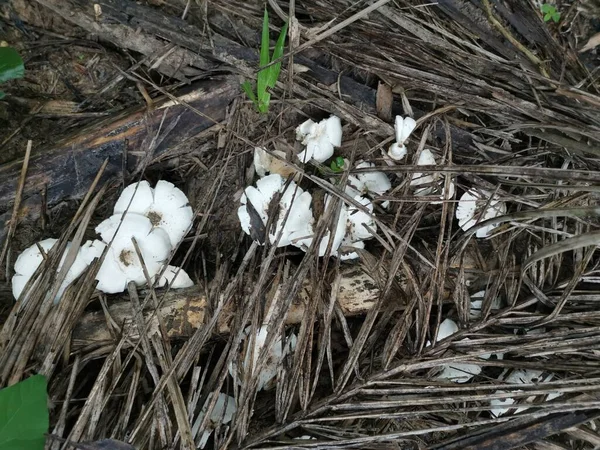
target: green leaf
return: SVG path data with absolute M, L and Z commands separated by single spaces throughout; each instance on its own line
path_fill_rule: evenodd
M 272 61 L 279 59 L 283 54 L 283 50 L 285 45 L 285 41 L 287 34 L 288 23 L 286 22 L 282 28 L 274 49 L 274 51 L 271 60 Z M 277 81 L 281 70 L 281 62 L 269 66 L 267 86 L 271 88 L 275 87 Z
M 0 47 L 0 82 L 4 82 L 12 79 L 21 78 L 24 76 L 24 67 L 23 60 L 15 49 L 10 47 Z
M 269 32 L 269 18 L 267 10 L 265 9 L 263 19 L 263 23 L 261 41 L 260 57 L 259 66 L 263 67 L 269 64 L 270 61 L 269 56 L 270 39 Z M 268 69 L 259 70 L 257 77 L 257 95 L 259 103 L 263 102 L 266 91 Z
M 252 102 L 257 106 L 258 106 L 258 104 L 257 99 L 252 89 L 252 87 L 249 81 L 245 81 L 241 86 L 244 91 Z
M 47 382 L 45 377 L 41 375 L 36 375 L 0 391 L 0 449 L 23 450 L 44 450 L 45 438 L 44 434 L 48 432 L 49 424 L 49 416 L 47 404 Z

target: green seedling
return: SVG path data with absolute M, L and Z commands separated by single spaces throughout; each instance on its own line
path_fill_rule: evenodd
M 561 16 L 560 12 L 558 12 L 555 6 L 547 3 L 541 5 L 541 11 L 544 15 L 543 18 L 545 22 L 549 22 L 551 20 L 558 24 L 559 21 Z
M 335 173 L 339 173 L 343 171 L 343 168 L 345 164 L 344 159 L 343 157 L 339 156 L 338 156 L 331 161 L 330 166 L 331 170 Z
M 257 73 L 256 94 L 253 92 L 252 87 L 249 81 L 245 81 L 242 85 L 243 90 L 254 104 L 260 113 L 267 113 L 269 109 L 271 91 L 275 86 L 281 70 L 281 62 L 269 65 L 273 61 L 282 57 L 287 31 L 287 23 L 284 24 L 275 46 L 272 56 L 270 55 L 269 19 L 267 10 L 265 9 L 263 21 L 260 55 L 260 67 L 266 67 Z
M 3 83 L 9 80 L 21 78 L 24 76 L 24 64 L 22 59 L 16 50 L 11 47 L 0 47 L 0 83 Z M 0 91 L 0 99 L 2 99 L 5 95 L 4 91 Z

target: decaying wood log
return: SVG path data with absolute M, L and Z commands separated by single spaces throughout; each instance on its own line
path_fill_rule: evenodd
M 239 92 L 239 79 L 233 75 L 195 83 L 178 94 L 178 99 L 204 113 L 204 118 L 185 106 L 167 98 L 158 99 L 153 110 L 140 108 L 123 112 L 117 116 L 102 120 L 66 138 L 51 149 L 38 149 L 30 161 L 19 220 L 39 218 L 42 191 L 46 189 L 46 200 L 49 206 L 68 199 L 80 199 L 85 194 L 104 161 L 109 160 L 103 175 L 103 180 L 116 179 L 123 176 L 123 170 L 133 169 L 147 157 L 153 158 L 179 143 L 224 120 L 227 106 Z M 0 166 L 0 241 L 3 237 L 5 225 L 10 216 L 22 164 L 20 160 Z M 150 142 L 159 133 L 156 147 L 150 148 Z
M 183 290 L 173 290 L 165 294 L 160 311 L 156 312 L 150 307 L 144 311 L 146 322 L 150 321 L 150 329 L 158 330 L 157 316 L 161 317 L 171 338 L 187 338 L 208 320 L 208 306 L 204 291 L 197 286 Z M 378 297 L 380 292 L 374 280 L 358 267 L 343 268 L 340 288 L 336 299 L 345 316 L 363 315 L 369 311 Z M 103 311 L 87 313 L 73 331 L 72 350 L 77 351 L 83 348 L 109 346 L 117 342 L 120 337 L 112 335 L 107 325 L 107 318 Z M 111 304 L 108 308 L 112 323 L 122 326 L 123 332 L 127 332 L 132 342 L 137 341 L 138 333 L 132 320 L 132 307 L 129 301 L 125 300 Z M 307 282 L 305 288 L 301 289 L 299 297 L 293 304 L 287 316 L 287 324 L 297 324 L 301 322 L 310 292 L 310 286 Z M 234 316 L 234 302 L 230 302 L 218 319 L 216 332 L 226 334 L 229 330 L 229 320 Z M 399 310 L 404 305 L 397 299 Z

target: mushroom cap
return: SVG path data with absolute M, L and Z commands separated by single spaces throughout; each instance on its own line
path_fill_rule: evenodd
M 416 127 L 416 121 L 412 118 L 408 116 L 404 118 L 398 115 L 395 119 L 395 128 L 396 140 L 398 145 L 403 145 L 413 131 Z
M 470 318 L 475 319 L 481 317 L 483 304 L 483 300 L 485 296 L 486 291 L 480 291 L 471 295 L 470 312 Z M 502 301 L 500 297 L 492 299 L 491 311 L 496 311 L 502 308 Z
M 286 178 L 291 175 L 296 173 L 296 171 L 293 167 L 268 153 L 267 153 L 265 149 L 257 146 L 254 151 L 254 158 L 253 162 L 255 171 L 259 177 L 264 177 L 268 173 L 278 174 Z M 272 153 L 285 160 L 287 155 L 283 152 L 275 149 Z
M 182 268 L 170 265 L 169 264 L 161 276 L 157 284 L 157 287 L 164 287 L 168 284 L 172 289 L 181 289 L 190 287 L 195 285 L 194 283 L 186 272 Z
M 127 213 L 134 213 L 146 216 L 150 219 L 153 226 L 162 228 L 168 233 L 172 246 L 176 247 L 189 231 L 193 222 L 193 211 L 185 194 L 173 184 L 160 179 L 153 190 L 147 181 L 143 181 L 127 186 L 115 204 L 114 214 L 123 214 L 127 209 Z M 131 205 L 127 208 L 131 200 Z
M 283 346 L 281 336 L 277 336 L 270 348 L 266 359 L 264 363 L 260 368 L 260 372 L 258 376 L 258 390 L 268 390 L 274 387 L 274 381 L 277 377 L 278 368 L 283 359 L 296 348 L 297 338 L 295 334 L 291 333 L 285 340 Z M 250 370 L 250 362 L 252 357 L 252 369 L 254 373 L 258 369 L 257 365 L 260 354 L 265 345 L 268 334 L 268 326 L 262 325 L 256 334 L 253 347 L 247 346 L 245 350 L 243 366 L 243 370 Z M 250 331 L 250 327 L 245 329 L 246 341 L 250 344 L 248 337 Z M 235 364 L 229 365 L 229 371 L 233 376 L 233 371 L 236 370 Z M 238 381 L 241 381 L 241 377 L 238 377 Z
M 422 173 L 415 173 L 412 175 L 412 179 L 410 183 L 411 186 L 416 186 L 433 183 L 434 179 L 433 175 L 425 175 Z M 436 165 L 435 157 L 432 152 L 428 149 L 423 149 L 420 154 L 416 165 Z
M 554 374 L 545 374 L 541 371 L 532 369 L 518 369 L 513 371 L 503 380 L 509 384 L 526 384 L 541 383 L 549 381 L 553 378 Z M 506 398 L 502 399 L 492 399 L 490 402 L 491 407 L 490 412 L 492 416 L 497 417 L 504 415 L 510 411 L 512 407 L 517 401 L 513 398 Z M 555 393 L 549 393 L 547 397 L 547 402 L 562 395 L 561 393 Z M 527 409 L 527 406 L 521 406 L 515 409 L 515 415 Z M 530 403 L 535 400 L 535 396 L 527 397 L 524 403 Z M 499 390 L 494 393 L 504 393 L 507 391 Z
M 222 393 L 218 393 L 218 397 L 214 407 L 211 412 L 207 425 L 201 436 L 198 446 L 199 449 L 203 449 L 206 445 L 210 436 L 219 423 L 225 424 L 230 422 L 237 409 L 236 405 L 235 398 Z M 212 400 L 213 393 L 210 393 L 203 407 L 199 416 L 196 420 L 198 424 L 203 421 L 208 409 L 208 407 Z
M 306 162 L 313 159 L 319 162 L 323 162 L 330 158 L 333 154 L 334 148 L 341 145 L 342 131 L 341 120 L 336 116 L 332 116 L 317 123 L 309 120 L 300 125 L 296 130 L 296 138 L 301 141 L 303 145 L 306 145 L 306 149 L 298 154 L 299 161 Z
M 479 223 L 476 217 L 477 213 L 488 205 L 483 214 L 479 213 L 481 217 L 480 222 L 506 214 L 506 204 L 500 200 L 494 199 L 488 200 L 492 193 L 485 190 L 473 188 L 463 194 L 459 200 L 458 206 L 455 214 L 461 228 L 466 231 Z M 497 224 L 492 224 L 477 230 L 475 237 L 482 238 L 488 237 L 491 232 L 499 225 Z
M 437 379 L 442 379 L 458 383 L 465 383 L 481 373 L 482 367 L 476 364 L 462 363 L 452 363 L 452 365 L 446 365 L 442 366 L 442 371 L 435 375 Z
M 34 244 L 23 251 L 18 257 L 14 267 L 15 273 L 11 280 L 13 297 L 17 300 L 20 296 L 26 284 L 45 258 L 40 252 L 37 244 Z M 86 251 L 83 246 L 78 251 L 76 256 L 58 290 L 54 300 L 56 304 L 59 301 L 67 287 L 85 271 L 89 264 L 86 255 Z M 45 253 L 49 252 L 59 240 L 53 239 L 46 239 L 38 243 Z M 67 255 L 72 245 L 71 242 L 68 242 L 57 268 L 57 274 L 61 270 Z
M 309 193 L 304 191 L 292 181 L 286 186 L 285 180 L 279 174 L 272 174 L 258 180 L 255 187 L 251 186 L 247 187 L 244 194 L 240 200 L 242 205 L 238 210 L 238 215 L 242 229 L 246 233 L 251 235 L 251 219 L 245 205 L 249 201 L 257 212 L 263 224 L 266 225 L 268 221 L 269 207 L 275 195 L 281 193 L 279 200 L 279 210 L 275 227 L 269 231 L 269 241 L 274 244 L 281 231 L 281 236 L 277 244 L 278 247 L 293 245 L 301 246 L 306 243 L 306 238 L 312 235 L 313 216 L 311 207 L 312 197 Z
M 361 241 L 367 239 L 371 239 L 373 236 L 366 227 L 367 226 L 376 232 L 377 227 L 374 219 L 372 202 L 368 198 L 361 196 L 357 196 L 353 199 L 366 207 L 369 213 L 363 211 L 352 205 L 348 206 L 347 224 L 348 229 L 346 234 L 351 242 Z
M 108 243 L 114 238 L 112 244 L 96 277 L 98 281 L 97 289 L 107 293 L 115 293 L 125 291 L 128 281 L 133 281 L 139 285 L 143 285 L 147 281 L 140 261 L 132 241 L 132 237 L 136 239 L 145 265 L 148 272 L 149 277 L 153 277 L 161 268 L 171 251 L 171 243 L 170 238 L 166 231 L 161 228 L 153 228 L 152 224 L 147 217 L 137 214 L 128 213 L 124 216 L 120 214 L 114 215 L 104 221 L 96 227 L 96 231 L 100 234 L 104 242 Z M 117 233 L 120 222 L 121 225 Z
M 385 173 L 377 171 L 372 171 L 368 172 L 364 172 L 348 176 L 348 182 L 351 187 L 363 194 L 370 193 L 374 193 L 378 195 L 381 195 L 391 189 L 391 182 Z M 357 164 L 356 168 L 362 169 L 363 168 L 372 168 L 376 165 L 362 161 Z
M 44 257 L 39 250 L 38 245 L 42 248 L 46 255 L 58 241 L 58 239 L 48 238 L 30 246 L 23 251 L 17 258 L 14 265 L 14 272 L 24 276 L 31 277 L 43 261 Z

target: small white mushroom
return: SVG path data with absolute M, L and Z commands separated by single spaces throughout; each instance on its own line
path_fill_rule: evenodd
M 193 222 L 193 212 L 188 199 L 184 193 L 170 182 L 160 180 L 153 190 L 147 181 L 132 184 L 126 187 L 116 203 L 114 209 L 114 214 L 123 214 L 127 209 L 127 213 L 134 213 L 146 216 L 154 227 L 160 227 L 166 231 L 170 239 L 172 247 L 175 248 L 190 230 Z M 131 205 L 127 208 L 131 200 Z
M 340 118 L 336 116 L 332 116 L 317 123 L 309 119 L 296 128 L 296 139 L 306 146 L 305 150 L 298 154 L 298 157 L 301 162 L 308 162 L 311 158 L 319 162 L 323 162 L 330 158 L 334 152 L 334 147 L 338 147 L 341 145 L 342 129 Z
M 240 199 L 241 205 L 238 209 L 238 216 L 243 231 L 252 236 L 252 228 L 261 225 L 253 222 L 249 209 L 248 202 L 257 214 L 255 221 L 260 219 L 263 227 L 267 225 L 270 206 L 275 197 L 279 196 L 277 219 L 274 229 L 269 229 L 269 241 L 273 244 L 281 231 L 281 237 L 277 244 L 278 248 L 289 245 L 300 245 L 312 235 L 312 229 L 313 219 L 311 206 L 312 196 L 296 185 L 293 181 L 286 187 L 285 181 L 279 174 L 272 174 L 257 180 L 256 187 L 248 186 Z
M 107 293 L 116 293 L 125 291 L 128 282 L 133 281 L 139 286 L 146 284 L 147 280 L 144 273 L 142 264 L 138 257 L 132 238 L 136 240 L 149 276 L 155 276 L 168 258 L 171 251 L 171 241 L 166 231 L 159 227 L 154 227 L 148 217 L 138 214 L 129 213 L 124 216 L 120 214 L 114 215 L 102 222 L 96 227 L 96 231 L 107 245 L 114 238 L 96 278 L 98 282 L 97 289 Z
M 160 277 L 156 287 L 164 287 L 168 284 L 170 288 L 175 289 L 181 289 L 190 287 L 195 285 L 194 283 L 186 272 L 182 268 L 170 265 L 168 265 Z
M 395 126 L 396 142 L 389 147 L 388 155 L 394 160 L 401 160 L 406 155 L 407 151 L 405 144 L 406 141 L 416 126 L 416 121 L 410 117 L 395 116 Z
M 444 192 L 440 192 L 444 189 L 444 178 L 438 173 L 426 175 L 422 173 L 414 173 L 411 180 L 410 185 L 411 186 L 417 187 L 414 192 L 415 196 L 435 196 L 440 198 L 441 201 L 433 200 L 429 203 L 434 204 L 440 204 L 445 198 L 450 198 L 454 197 L 455 187 L 454 181 L 451 181 L 449 185 L 447 197 L 446 197 Z M 417 163 L 417 165 L 437 165 L 434 154 L 428 149 L 423 149 L 419 156 Z
M 254 151 L 254 161 L 253 161 L 255 170 L 258 176 L 263 177 L 270 173 L 278 174 L 286 178 L 291 175 L 296 173 L 295 169 L 281 160 L 272 156 L 271 154 L 267 153 L 265 149 L 257 146 Z M 286 153 L 276 150 L 271 152 L 284 160 L 286 159 Z
M 23 251 L 18 257 L 15 263 L 14 268 L 15 273 L 11 281 L 13 295 L 16 301 L 20 296 L 26 284 L 45 258 L 40 251 L 38 245 L 34 244 Z M 59 301 L 67 287 L 85 271 L 89 264 L 86 247 L 82 246 L 78 251 L 77 255 L 58 291 L 54 300 L 56 304 Z M 58 241 L 50 238 L 42 241 L 38 243 L 44 253 L 48 253 Z M 57 269 L 57 274 L 61 269 L 72 244 L 68 242 Z
M 203 449 L 206 445 L 211 434 L 220 424 L 226 424 L 231 421 L 237 409 L 234 397 L 221 393 L 219 393 L 214 407 L 211 412 L 207 425 L 200 438 L 198 445 L 198 449 Z M 195 422 L 194 427 L 198 426 L 204 419 L 211 401 L 213 394 L 210 394 L 207 399 L 198 417 Z
M 459 225 L 465 232 L 480 222 L 506 214 L 506 204 L 495 197 L 491 199 L 492 193 L 488 191 L 481 189 L 472 188 L 461 196 L 456 211 L 456 217 L 459 221 Z M 481 238 L 488 237 L 493 230 L 499 225 L 497 224 L 492 224 L 476 230 L 476 237 Z
M 480 291 L 475 293 L 470 296 L 471 300 L 470 307 L 470 318 L 473 319 L 480 318 L 482 313 L 483 301 L 486 291 Z M 496 311 L 502 309 L 502 301 L 498 296 L 492 300 L 491 311 Z
M 530 384 L 541 383 L 551 381 L 554 375 L 550 373 L 545 373 L 542 371 L 530 369 L 518 369 L 512 371 L 509 375 L 504 378 L 504 382 L 508 384 Z M 493 399 L 489 402 L 492 407 L 490 410 L 492 417 L 498 417 L 506 414 L 513 409 L 515 409 L 512 405 L 518 403 L 516 399 L 509 397 L 507 398 Z M 551 392 L 547 396 L 547 402 L 561 396 L 561 393 Z M 530 396 L 520 403 L 534 403 L 536 396 Z M 515 414 L 527 410 L 527 406 L 516 407 Z M 503 390 L 499 390 L 494 393 L 507 393 Z M 505 371 L 501 377 L 508 373 Z M 523 392 L 517 389 L 516 392 Z
M 413 186 L 428 185 L 434 183 L 434 175 L 425 175 L 422 173 L 414 173 L 411 180 L 410 185 Z M 423 149 L 420 154 L 416 165 L 436 165 L 435 158 L 431 150 L 427 149 Z
M 285 340 L 284 344 L 279 336 L 275 339 L 269 350 L 267 357 L 260 369 L 258 376 L 258 390 L 267 390 L 272 389 L 275 385 L 279 365 L 288 354 L 294 351 L 297 341 L 297 336 L 292 332 Z M 252 369 L 252 374 L 255 374 L 258 369 L 257 365 L 260 354 L 265 345 L 268 334 L 268 327 L 264 324 L 257 333 L 252 347 L 248 338 L 250 330 L 249 326 L 245 331 L 246 339 L 247 344 L 244 351 L 244 361 L 241 369 L 236 375 L 237 365 L 233 362 L 229 367 L 229 371 L 231 375 L 236 377 L 238 382 L 242 382 L 243 372 Z
M 463 363 L 457 363 L 459 362 L 447 365 L 443 365 L 440 372 L 436 376 L 437 379 L 442 379 L 458 383 L 465 383 L 475 376 L 480 374 L 482 370 L 481 366 L 475 364 Z M 452 319 L 446 319 L 440 324 L 437 337 L 435 342 L 440 341 L 456 333 L 459 329 L 457 324 Z M 428 341 L 427 346 L 431 345 Z

